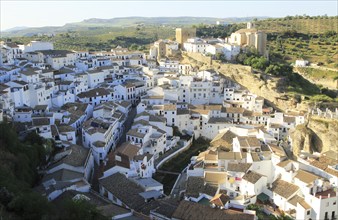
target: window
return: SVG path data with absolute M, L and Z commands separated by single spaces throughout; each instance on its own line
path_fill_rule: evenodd
M 310 210 L 308 210 L 307 213 L 307 215 L 310 215 Z

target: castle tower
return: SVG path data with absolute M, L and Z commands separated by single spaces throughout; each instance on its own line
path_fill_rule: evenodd
M 183 45 L 183 43 L 187 41 L 187 39 L 191 38 L 196 37 L 196 29 L 194 28 L 176 28 L 176 42 L 178 42 L 181 49 Z

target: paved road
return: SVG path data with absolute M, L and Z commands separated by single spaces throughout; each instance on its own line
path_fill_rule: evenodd
M 102 172 L 102 165 L 97 165 L 99 164 L 94 163 L 94 169 L 92 174 L 92 178 L 90 180 L 91 186 L 94 191 L 99 192 L 99 178 L 102 177 L 103 173 Z
M 177 182 L 173 189 L 171 194 L 171 198 L 173 198 L 179 200 L 180 200 L 180 193 L 181 191 L 186 189 L 186 188 L 187 173 L 186 172 L 182 172 L 181 175 L 177 181 Z

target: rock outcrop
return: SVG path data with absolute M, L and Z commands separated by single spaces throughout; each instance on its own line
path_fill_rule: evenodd
M 315 116 L 311 116 L 304 125 L 299 125 L 294 129 L 290 131 L 290 136 L 292 140 L 292 147 L 294 155 L 296 155 L 302 150 L 312 153 L 313 152 L 317 152 L 321 153 L 330 150 L 338 151 L 338 121 L 333 119 L 328 119 L 320 118 Z

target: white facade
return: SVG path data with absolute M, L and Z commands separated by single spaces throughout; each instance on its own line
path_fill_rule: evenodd
M 108 121 L 104 119 L 98 119 L 100 118 L 94 119 L 94 118 L 85 122 L 82 133 L 82 140 L 83 146 L 88 147 L 86 148 L 91 148 L 93 153 L 94 157 L 96 163 L 100 163 L 102 161 L 106 158 L 108 152 L 116 147 L 118 136 L 119 138 L 118 129 L 118 124 L 117 120 L 112 119 Z
M 44 50 L 54 50 L 53 43 L 49 42 L 33 41 L 32 40 L 29 44 L 25 45 L 19 45 L 19 47 L 23 52 L 24 53 L 39 51 Z
M 209 44 L 204 42 L 202 39 L 198 38 L 191 38 L 186 41 L 188 42 L 183 43 L 183 47 L 185 51 L 189 52 L 200 53 L 206 53 L 206 49 Z

